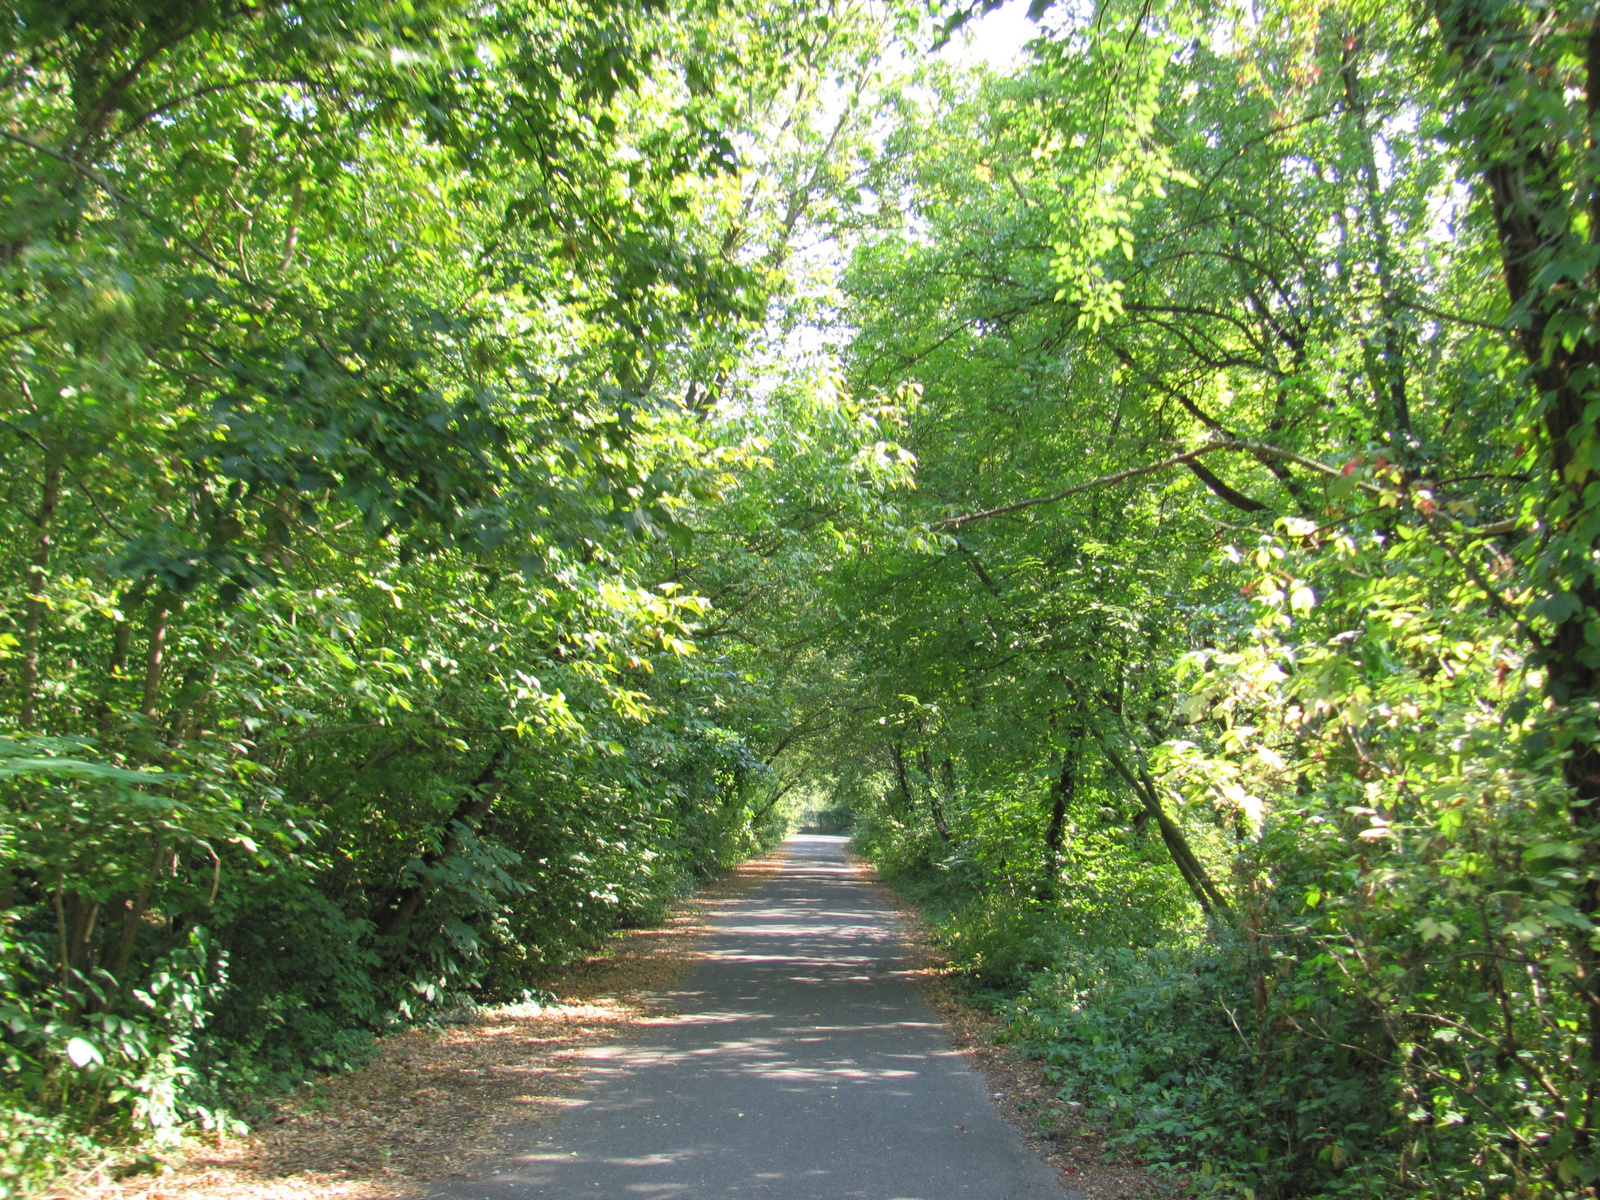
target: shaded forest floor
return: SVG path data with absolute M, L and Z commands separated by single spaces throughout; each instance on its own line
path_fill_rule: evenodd
M 1044 1064 L 1020 1055 L 1012 1045 L 1006 1023 L 995 1013 L 980 1006 L 936 946 L 932 932 L 913 902 L 882 881 L 867 861 L 851 855 L 852 864 L 879 887 L 900 916 L 919 961 L 917 974 L 925 997 L 947 1025 L 952 1047 L 984 1075 L 997 1108 L 1016 1128 L 1027 1145 L 1060 1173 L 1063 1184 L 1091 1200 L 1176 1200 L 1190 1194 L 1181 1181 L 1156 1179 L 1137 1161 L 1104 1150 L 1105 1125 L 1093 1110 L 1059 1100 L 1056 1087 L 1046 1080 Z
M 535 1124 L 561 1112 L 578 1082 L 585 1055 L 665 1011 L 653 995 L 671 987 L 693 960 L 695 944 L 719 910 L 778 869 L 781 854 L 747 862 L 681 903 L 663 925 L 615 934 L 603 950 L 571 966 L 548 985 L 560 1003 L 490 1008 L 454 1024 L 421 1026 L 381 1041 L 368 1065 L 346 1075 L 328 1078 L 273 1103 L 271 1117 L 250 1136 L 194 1145 L 157 1175 L 147 1173 L 114 1180 L 108 1164 L 62 1181 L 49 1200 L 303 1200 L 309 1197 L 342 1197 L 351 1200 L 413 1200 L 431 1180 L 472 1176 L 503 1147 L 509 1127 Z

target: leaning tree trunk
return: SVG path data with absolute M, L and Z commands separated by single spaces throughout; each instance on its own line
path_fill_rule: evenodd
M 1600 285 L 1600 86 L 1600 13 L 1591 14 L 1586 27 L 1562 13 L 1480 0 L 1434 0 L 1433 11 L 1452 79 L 1451 132 L 1463 149 L 1493 218 L 1505 288 L 1526 364 L 1525 377 L 1538 396 L 1528 431 L 1547 455 L 1536 585 L 1549 632 L 1543 636 L 1519 621 L 1546 669 L 1546 690 L 1555 706 L 1570 816 L 1590 878 L 1580 888 L 1577 907 L 1590 920 L 1600 919 L 1600 733 L 1593 715 L 1600 700 L 1600 657 L 1587 634 L 1600 615 L 1594 556 L 1600 545 L 1600 509 L 1594 487 L 1600 442 L 1600 325 L 1594 316 Z M 1575 1148 L 1585 1158 L 1600 1148 L 1600 952 L 1591 933 L 1580 931 L 1571 938 L 1578 998 L 1584 1007 L 1588 1055 L 1586 1092 L 1579 1112 L 1568 1112 Z
M 1142 769 L 1136 775 L 1117 752 L 1102 738 L 1101 747 L 1107 759 L 1140 800 L 1146 813 L 1156 825 L 1175 864 L 1202 910 L 1208 915 L 1230 912 L 1230 906 L 1195 855 L 1183 830 L 1167 815 L 1152 781 Z
M 504 786 L 504 768 L 510 756 L 510 743 L 501 743 L 471 786 L 467 795 L 459 804 L 445 824 L 439 845 L 421 857 L 425 866 L 433 866 L 447 858 L 459 848 L 461 841 L 460 829 L 473 829 L 488 815 Z M 421 908 L 429 890 L 426 880 L 422 879 L 405 891 L 395 900 L 388 918 L 381 924 L 380 935 L 385 938 L 397 938 L 403 933 Z

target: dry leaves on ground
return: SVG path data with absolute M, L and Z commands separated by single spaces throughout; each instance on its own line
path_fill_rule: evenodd
M 196 1147 L 159 1177 L 144 1175 L 113 1182 L 97 1170 L 61 1186 L 50 1200 L 305 1200 L 313 1196 L 354 1200 L 408 1200 L 423 1195 L 427 1180 L 470 1175 L 503 1146 L 508 1126 L 533 1124 L 568 1105 L 587 1051 L 622 1036 L 660 1005 L 651 995 L 671 987 L 693 959 L 694 945 L 715 914 L 748 888 L 777 872 L 780 855 L 748 862 L 681 905 L 663 925 L 616 935 L 603 952 L 575 964 L 548 985 L 561 1002 L 550 1006 L 518 1005 L 485 1011 L 453 1026 L 414 1028 L 381 1042 L 370 1064 L 350 1074 L 325 1080 L 281 1103 L 273 1121 L 247 1138 Z
M 1023 1057 L 1010 1047 L 1006 1024 L 992 1012 L 975 1007 L 945 957 L 936 948 L 927 925 L 914 906 L 882 882 L 866 861 L 851 855 L 852 865 L 878 887 L 902 920 L 912 949 L 915 972 L 926 999 L 947 1024 L 952 1047 L 985 1076 L 997 1107 L 1037 1154 L 1061 1173 L 1063 1183 L 1091 1200 L 1173 1200 L 1184 1193 L 1182 1187 L 1155 1179 L 1136 1162 L 1123 1158 L 1108 1159 L 1101 1142 L 1105 1129 L 1092 1110 L 1062 1102 L 1055 1087 L 1046 1080 L 1042 1063 Z

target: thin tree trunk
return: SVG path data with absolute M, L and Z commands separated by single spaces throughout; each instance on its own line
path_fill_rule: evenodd
M 185 672 L 178 694 L 178 702 L 169 718 L 170 737 L 175 745 L 194 739 L 197 734 L 207 701 L 213 669 L 210 665 L 196 664 Z
M 503 769 L 510 755 L 510 744 L 501 744 L 472 785 L 468 796 L 458 806 L 445 825 L 445 832 L 438 849 L 424 854 L 422 861 L 427 866 L 433 866 L 453 853 L 460 845 L 459 826 L 474 827 L 487 816 L 504 785 Z M 424 878 L 402 894 L 381 930 L 381 937 L 397 937 L 421 908 L 430 888 Z
M 752 815 L 750 824 L 753 826 L 757 825 L 762 821 L 773 811 L 780 800 L 800 782 L 800 777 L 796 777 L 775 792 L 773 796 L 764 804 L 758 813 Z
M 161 862 L 166 852 L 166 847 L 160 838 L 151 834 L 152 851 L 145 877 L 136 894 L 129 902 L 124 914 L 116 951 L 109 971 L 120 986 L 125 986 L 124 974 L 130 961 L 139 928 L 147 911 Z
M 1540 276 L 1539 270 L 1561 246 L 1600 245 L 1600 177 L 1586 167 L 1576 181 L 1587 192 L 1588 228 L 1582 231 L 1564 210 L 1570 193 L 1555 149 L 1557 136 L 1534 105 L 1505 103 L 1506 96 L 1560 97 L 1558 56 L 1584 46 L 1587 164 L 1600 149 L 1600 12 L 1591 16 L 1586 38 L 1536 38 L 1523 9 L 1469 0 L 1434 0 L 1433 9 L 1457 86 L 1449 101 L 1470 115 L 1464 126 L 1478 131 L 1466 148 L 1481 181 L 1498 234 L 1503 279 L 1533 386 L 1538 390 L 1543 431 L 1552 469 L 1546 501 L 1552 543 L 1559 551 L 1539 590 L 1577 601 L 1536 646 L 1547 671 L 1545 690 L 1570 715 L 1563 718 L 1573 746 L 1562 762 L 1571 823 L 1584 844 L 1580 865 L 1591 871 L 1575 905 L 1587 918 L 1600 918 L 1600 882 L 1593 875 L 1600 858 L 1600 751 L 1589 706 L 1600 696 L 1600 669 L 1587 638 L 1600 598 L 1592 570 L 1593 472 L 1580 459 L 1596 437 L 1595 407 L 1600 350 L 1590 338 L 1549 336 L 1553 320 L 1581 330 L 1592 325 L 1591 298 L 1600 281 L 1600 267 L 1591 265 L 1578 287 Z M 1580 1159 L 1591 1153 L 1600 1116 L 1600 948 L 1587 930 L 1571 937 L 1577 997 L 1584 1008 L 1588 1059 L 1583 1101 L 1570 1106 L 1574 1150 Z
M 61 941 L 63 956 L 64 979 L 71 973 L 87 974 L 93 964 L 93 940 L 101 907 L 100 902 L 88 899 L 78 892 L 65 890 L 63 882 L 58 888 L 57 915 L 62 924 Z
M 1402 462 L 1412 464 L 1417 456 L 1410 418 L 1397 296 L 1393 278 L 1393 256 L 1388 226 L 1384 218 L 1383 201 L 1373 144 L 1374 134 L 1368 123 L 1366 104 L 1362 96 L 1357 70 L 1361 33 L 1352 36 L 1340 70 L 1347 108 L 1359 136 L 1362 158 L 1362 178 L 1375 254 L 1374 266 L 1380 287 L 1379 313 L 1382 324 L 1381 344 L 1368 350 L 1376 356 L 1381 367 L 1372 382 L 1380 413 L 1386 412 L 1392 430 L 1377 430 L 1379 436 L 1389 442 Z
M 70 942 L 64 898 L 64 874 L 58 870 L 56 885 L 53 892 L 53 905 L 57 923 L 58 963 L 60 985 L 65 993 L 70 986 L 71 958 Z
M 114 690 L 126 677 L 127 658 L 131 647 L 133 626 L 130 621 L 124 619 L 117 622 L 114 628 L 112 649 L 106 676 L 101 685 L 96 705 L 96 727 L 103 737 L 111 732 L 114 712 L 112 702 Z
M 1041 898 L 1048 900 L 1055 896 L 1064 845 L 1065 818 L 1074 800 L 1081 759 L 1084 734 L 1080 727 L 1070 736 L 1067 748 L 1063 750 L 1062 763 L 1056 784 L 1051 793 L 1051 807 L 1045 837 L 1046 856 L 1044 876 L 1040 890 Z
M 925 745 L 919 752 L 919 762 L 927 785 L 929 806 L 936 830 L 942 840 L 948 843 L 952 839 L 943 807 L 943 799 L 932 773 L 930 752 Z
M 161 687 L 165 662 L 165 647 L 172 599 L 169 592 L 162 590 L 153 601 L 149 624 L 149 634 L 146 669 L 140 710 L 153 721 L 160 715 Z
M 1229 913 L 1230 906 L 1200 864 L 1182 831 L 1165 812 L 1153 784 L 1142 771 L 1137 778 L 1121 757 L 1104 739 L 1100 738 L 1101 747 L 1108 760 L 1138 796 L 1145 810 L 1157 826 L 1173 860 L 1203 911 L 1209 915 L 1214 912 Z
M 46 583 L 50 556 L 51 528 L 59 500 L 62 471 L 60 464 L 52 460 L 46 462 L 40 497 L 40 505 L 34 520 L 36 531 L 28 576 L 28 596 L 24 610 L 23 637 L 24 654 L 21 669 L 21 693 L 18 725 L 25 732 L 33 727 L 36 717 L 36 702 L 43 626 L 46 603 Z
M 902 811 L 908 815 L 914 811 L 914 801 L 909 785 L 908 775 L 905 765 L 903 747 L 899 741 L 890 743 L 890 754 L 902 800 Z

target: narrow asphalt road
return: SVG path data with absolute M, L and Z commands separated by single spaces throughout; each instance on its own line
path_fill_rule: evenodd
M 440 1200 L 566 1200 L 631 1197 L 694 1200 L 1077 1200 L 1025 1146 L 992 1105 L 982 1078 L 951 1050 L 944 1031 L 909 977 L 897 918 L 844 861 L 842 837 L 798 836 L 789 840 L 783 870 L 723 911 L 672 1000 L 679 1015 L 648 1026 L 642 1037 L 597 1059 L 575 1106 L 553 1124 L 528 1129 L 523 1151 L 504 1161 L 492 1179 L 454 1183 L 433 1193 Z

